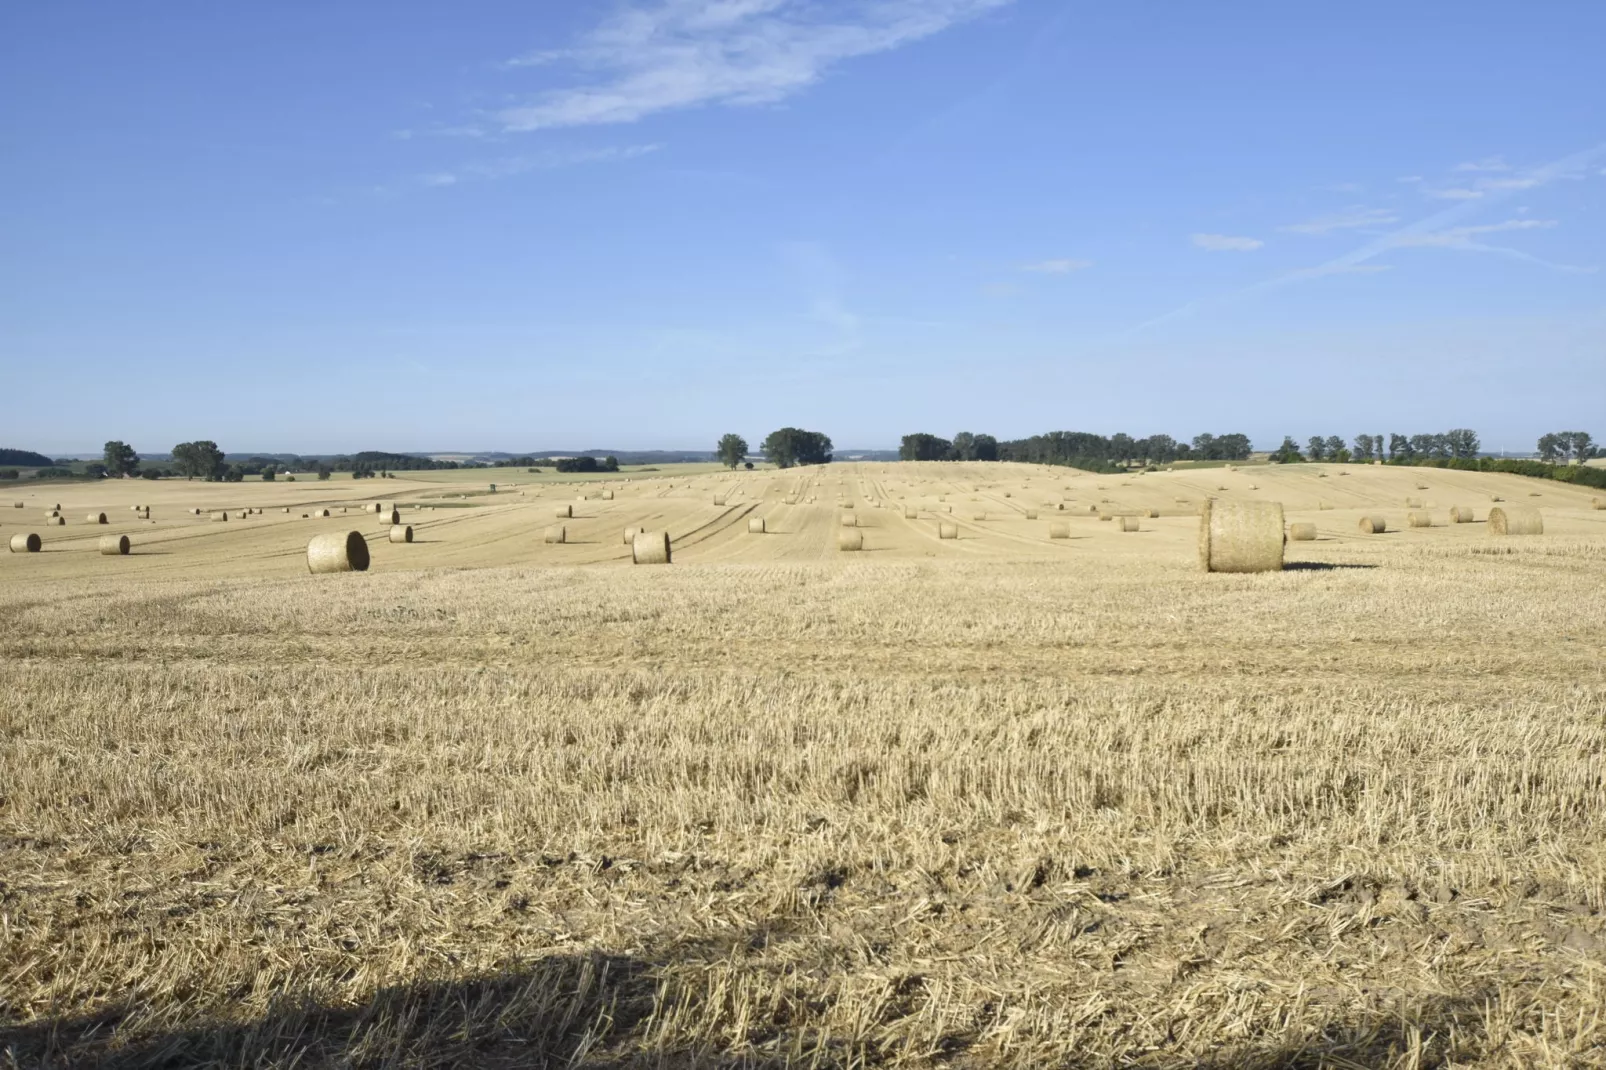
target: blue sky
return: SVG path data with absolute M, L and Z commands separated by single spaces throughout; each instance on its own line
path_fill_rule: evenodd
M 152 452 L 201 436 L 232 450 L 706 448 L 730 429 L 756 440 L 784 423 L 827 431 L 839 446 L 888 447 L 909 431 L 1245 432 L 1264 447 L 1283 436 L 1478 428 L 1488 448 L 1529 449 L 1542 431 L 1579 427 L 1606 436 L 1606 4 L 1067 4 L 1053 0 L 640 0 L 564 4 L 495 0 L 240 4 L 170 0 L 161 4 L 23 2 L 0 18 L 0 445 L 68 453 L 117 437 Z

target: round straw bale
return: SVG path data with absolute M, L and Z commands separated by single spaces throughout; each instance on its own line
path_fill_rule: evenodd
M 554 514 L 555 518 L 562 519 L 572 518 L 573 514 L 573 509 L 572 505 L 563 505 L 555 508 Z
M 284 507 L 281 511 L 286 514 L 290 513 L 290 509 L 288 507 Z
M 854 508 L 854 503 L 846 501 L 840 503 L 842 508 L 850 510 Z
M 1362 516 L 1358 522 L 1358 531 L 1363 534 L 1374 534 L 1383 533 L 1388 530 L 1385 518 L 1381 516 Z
M 753 517 L 748 519 L 747 527 L 748 532 L 752 534 L 760 534 L 765 533 L 765 520 L 760 517 Z
M 225 522 L 229 520 L 229 516 L 226 510 L 212 513 L 210 519 L 214 522 Z
M 1414 497 L 1406 497 L 1405 504 L 1408 509 L 1420 509 L 1424 506 L 1422 500 Z
M 1596 497 L 1591 499 L 1591 507 L 1595 510 L 1606 510 L 1606 499 Z
M 1282 570 L 1285 536 L 1283 506 L 1277 502 L 1254 501 L 1228 503 L 1207 501 L 1201 508 L 1199 547 L 1201 565 L 1207 572 L 1257 572 Z
M 561 544 L 566 542 L 566 527 L 562 525 L 555 525 L 546 528 L 544 534 L 544 542 L 551 544 Z
M 374 502 L 371 506 L 372 513 L 379 514 L 384 510 L 382 504 L 378 502 Z
M 1123 532 L 1136 532 L 1140 530 L 1140 519 L 1135 516 L 1122 516 L 1120 519 L 1120 530 Z
M 987 517 L 985 512 L 976 512 L 972 514 L 972 521 L 985 521 Z
M 1025 518 L 1029 520 L 1034 520 L 1038 519 L 1038 512 L 1034 509 L 1030 509 L 1025 512 Z
M 614 491 L 610 489 L 601 491 L 600 496 L 602 500 L 614 500 Z
M 796 505 L 798 499 L 794 496 L 789 496 L 784 498 L 783 499 L 783 504 L 790 506 Z
M 314 509 L 311 515 L 315 518 L 327 518 L 331 516 L 331 511 L 326 508 L 321 509 Z
M 398 510 L 392 508 L 389 513 L 389 524 L 394 527 L 401 524 L 401 516 Z
M 197 516 L 201 515 L 201 509 L 197 507 L 194 507 L 187 511 L 193 515 Z
M 838 533 L 838 548 L 842 551 L 858 551 L 863 549 L 863 532 L 855 528 L 854 530 L 843 530 Z
M 1449 519 L 1452 524 L 1471 523 L 1475 521 L 1474 512 L 1471 507 L 1457 506 L 1452 506 L 1449 511 Z
M 52 509 L 47 512 L 47 517 L 54 518 L 60 516 L 60 512 L 56 509 Z
M 392 525 L 389 532 L 389 542 L 394 543 L 411 543 L 413 539 L 413 527 L 397 523 Z
M 583 502 L 588 500 L 588 495 L 582 493 L 582 494 L 577 495 L 577 500 Z
M 104 556 L 114 556 L 127 555 L 130 551 L 130 541 L 127 535 L 104 535 L 99 538 L 98 547 L 99 553 Z
M 42 545 L 42 538 L 37 533 L 19 533 L 11 537 L 9 545 L 11 553 L 33 553 L 40 552 Z
M 1427 510 L 1410 510 L 1407 515 L 1407 525 L 1412 528 L 1428 528 L 1433 526 L 1431 515 Z
M 46 526 L 65 526 L 65 518 L 58 514 L 46 520 Z
M 1543 525 L 1542 516 L 1538 509 L 1516 506 L 1506 506 L 1490 509 L 1488 524 L 1491 535 L 1536 535 L 1543 534 Z
M 918 518 L 918 511 L 917 507 L 906 505 L 903 508 L 903 515 L 905 519 L 913 520 Z
M 1496 495 L 1490 495 L 1490 502 L 1502 502 L 1504 501 L 1503 497 Z
M 669 534 L 665 531 L 644 531 L 637 533 L 632 542 L 632 559 L 634 564 L 670 564 L 672 560 L 672 549 Z
M 25 508 L 25 503 L 21 501 L 14 502 L 14 507 L 20 509 Z
M 627 526 L 623 528 L 623 544 L 628 545 L 632 544 L 636 535 L 645 531 L 645 528 L 638 526 Z
M 1106 522 L 1114 520 L 1114 514 L 1107 512 L 1100 512 L 1098 519 Z
M 1068 539 L 1070 536 L 1070 524 L 1063 522 L 1055 522 L 1050 525 L 1049 536 L 1052 539 Z
M 109 522 L 105 513 L 89 513 L 86 519 L 90 524 L 104 525 Z
M 136 504 L 129 507 L 131 511 L 138 512 L 142 507 Z
M 1318 511 L 1330 511 L 1333 507 L 1330 503 L 1323 501 L 1318 501 Z
M 844 512 L 840 517 L 839 523 L 843 527 L 858 527 L 858 518 L 854 513 L 848 512 Z
M 726 505 L 726 496 L 720 495 L 716 495 L 713 499 L 713 504 L 716 506 L 721 507 Z
M 1314 541 L 1317 536 L 1317 529 L 1315 523 L 1305 522 L 1290 523 L 1288 530 L 1289 538 L 1293 541 Z
M 333 532 L 316 535 L 308 542 L 307 559 L 309 571 L 314 574 L 367 570 L 370 560 L 368 544 L 360 532 L 352 531 L 345 533 Z
M 952 522 L 944 521 L 939 523 L 939 539 L 958 539 L 958 525 Z

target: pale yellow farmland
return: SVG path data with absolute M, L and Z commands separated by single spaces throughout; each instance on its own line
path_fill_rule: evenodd
M 1586 1067 L 1606 1065 L 1606 527 L 1589 490 L 1506 475 L 1319 464 L 1102 475 L 1028 465 L 861 464 L 753 473 L 674 469 L 594 480 L 417 478 L 224 484 L 128 481 L 5 489 L 0 538 L 37 531 L 42 553 L 0 553 L 0 1066 Z M 1197 508 L 1206 499 L 1275 501 L 1318 538 L 1287 543 L 1284 572 L 1219 576 L 1199 569 Z M 308 575 L 307 540 L 352 529 L 368 538 L 368 572 Z M 1494 537 L 1485 522 L 1492 507 L 1538 508 L 1543 535 Z M 673 564 L 633 566 L 624 531 L 668 531 Z M 415 541 L 395 544 L 374 502 L 396 507 Z M 133 552 L 103 557 L 99 537 L 123 533 Z

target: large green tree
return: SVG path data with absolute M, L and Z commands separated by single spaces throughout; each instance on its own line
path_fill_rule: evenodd
M 112 478 L 118 478 L 128 475 L 132 475 L 138 470 L 139 462 L 137 454 L 132 447 L 121 441 L 114 440 L 104 443 L 104 462 L 107 475 Z
M 761 450 L 767 459 L 778 467 L 787 468 L 796 465 L 830 464 L 834 447 L 829 437 L 822 433 L 787 427 L 770 433 L 761 444 Z
M 177 444 L 172 450 L 173 461 L 179 472 L 189 478 L 202 478 L 208 480 L 219 480 L 227 470 L 224 454 L 214 441 L 206 440 Z
M 916 461 L 947 460 L 957 452 L 955 444 L 945 439 L 926 433 L 917 433 L 902 436 L 899 452 L 899 460 Z
M 726 433 L 718 442 L 716 449 L 719 460 L 729 468 L 733 470 L 744 462 L 749 451 L 748 443 L 741 435 L 734 433 Z

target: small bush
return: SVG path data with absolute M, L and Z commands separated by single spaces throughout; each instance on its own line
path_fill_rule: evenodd
M 13 468 L 8 468 L 4 469 L 0 469 L 0 480 L 15 480 L 19 478 L 20 474 L 18 470 Z

